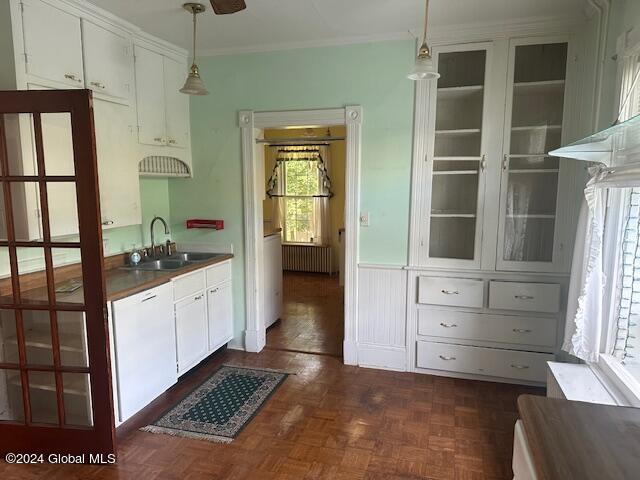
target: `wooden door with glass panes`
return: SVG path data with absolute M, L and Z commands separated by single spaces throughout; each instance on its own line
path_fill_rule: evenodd
M 537 39 L 515 41 L 511 42 L 508 75 L 508 91 L 506 111 L 500 201 L 500 217 L 496 266 L 498 270 L 509 270 L 555 272 L 565 267 L 560 260 L 564 243 L 560 236 L 558 195 L 563 176 L 563 159 L 549 156 L 548 152 L 562 145 L 568 46 L 567 40 L 551 40 L 543 42 Z
M 115 436 L 110 372 L 98 182 L 91 92 L 86 90 L 0 92 L 0 267 L 2 271 L 0 277 L 0 452 L 83 454 L 94 453 L 110 454 L 114 452 Z M 79 236 L 54 238 L 56 217 L 50 216 L 50 205 L 62 192 L 65 199 L 71 199 L 65 221 L 77 221 Z M 26 211 L 24 190 L 37 191 L 41 238 L 31 239 L 22 225 Z M 68 142 L 70 153 L 61 158 L 54 144 Z M 48 131 L 51 125 L 65 125 L 54 132 Z M 33 146 L 33 151 L 25 151 L 24 144 Z M 30 136 L 30 142 L 23 142 L 25 134 Z M 33 158 L 33 163 L 22 157 Z
M 489 65 L 491 64 L 492 44 L 483 43 L 434 48 L 434 58 L 441 76 L 433 85 L 429 96 L 430 104 L 437 107 L 429 109 L 429 124 L 434 134 L 428 136 L 427 155 L 425 207 L 421 227 L 421 240 L 425 257 L 420 264 L 442 267 L 479 268 L 480 264 L 484 202 L 486 150 L 490 133 L 487 116 Z

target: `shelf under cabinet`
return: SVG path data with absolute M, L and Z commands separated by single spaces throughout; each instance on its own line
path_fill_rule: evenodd
M 429 215 L 433 218 L 476 218 L 476 214 L 458 213 L 432 213 Z
M 484 85 L 469 85 L 471 86 L 447 87 L 443 87 L 437 89 L 439 99 L 456 99 L 468 97 L 473 95 L 484 91 Z
M 469 135 L 474 135 L 482 133 L 480 129 L 449 129 L 447 130 L 436 130 L 435 133 L 437 135 L 446 136 Z
M 559 169 L 511 169 L 510 168 L 509 173 L 522 174 L 542 174 L 555 173 L 559 173 Z
M 433 174 L 434 176 L 449 175 L 476 175 L 478 174 L 478 170 L 452 170 L 448 171 L 434 171 Z
M 555 219 L 557 215 L 551 214 L 508 214 L 507 213 L 506 218 L 513 218 L 534 219 Z
M 437 156 L 432 159 L 435 161 L 481 161 L 483 157 L 479 156 Z
M 520 132 L 529 131 L 533 132 L 542 131 L 558 131 L 562 129 L 562 125 L 557 125 L 542 125 L 520 126 L 512 127 L 511 130 L 515 132 Z
M 551 80 L 547 81 L 519 82 L 514 83 L 514 94 L 539 94 L 560 93 L 564 90 L 565 84 L 565 80 Z

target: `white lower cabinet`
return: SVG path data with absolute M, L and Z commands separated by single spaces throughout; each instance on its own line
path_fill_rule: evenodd
M 172 289 L 170 283 L 157 287 L 112 303 L 112 312 L 115 358 L 115 372 L 117 380 L 119 421 L 124 421 L 143 408 L 178 381 L 175 366 L 176 342 L 172 303 Z
M 208 345 L 206 333 L 208 324 L 205 298 L 203 293 L 199 293 L 195 295 L 182 300 L 175 304 L 175 325 L 177 348 L 177 355 L 178 375 L 181 375 L 204 358 L 208 352 Z
M 417 341 L 417 365 L 421 368 L 491 376 L 535 382 L 544 382 L 546 377 L 546 362 L 555 360 L 552 354 L 546 354 L 499 349 L 441 343 Z
M 208 326 L 209 342 L 209 351 L 213 352 L 228 342 L 233 338 L 233 311 L 231 287 L 231 282 L 227 282 L 219 286 L 208 288 L 207 293 Z

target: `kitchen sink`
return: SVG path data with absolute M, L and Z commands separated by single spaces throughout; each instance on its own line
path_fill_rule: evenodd
M 175 252 L 168 258 L 191 262 L 195 262 L 204 261 L 212 259 L 225 255 L 226 254 L 216 253 L 194 252 Z
M 179 259 L 161 258 L 163 259 L 153 259 L 147 260 L 135 266 L 126 267 L 130 269 L 141 270 L 161 271 L 164 270 L 173 270 L 185 267 L 191 265 L 193 262 L 183 260 Z

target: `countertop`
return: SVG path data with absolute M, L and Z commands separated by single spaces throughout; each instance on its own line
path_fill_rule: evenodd
M 199 261 L 185 267 L 168 271 L 150 271 L 122 268 L 113 268 L 105 271 L 106 301 L 114 301 L 169 282 L 172 278 L 219 263 L 226 261 L 234 257 L 231 253 L 204 261 Z M 80 288 L 71 293 L 56 293 L 57 304 L 82 304 L 84 297 L 84 289 Z M 45 303 L 47 298 L 47 290 L 43 287 L 21 292 L 24 303 Z
M 539 480 L 619 480 L 640 478 L 640 409 L 580 402 L 529 395 L 521 395 L 518 400 L 518 406 Z
M 269 229 L 264 229 L 263 235 L 265 239 L 266 238 L 273 235 L 279 234 L 282 232 L 282 228 L 267 228 Z

